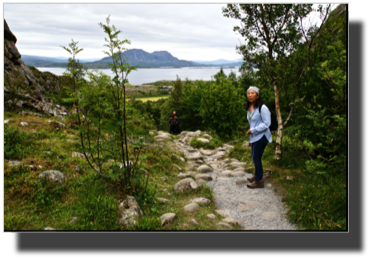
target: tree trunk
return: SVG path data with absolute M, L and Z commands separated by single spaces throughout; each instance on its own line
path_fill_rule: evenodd
M 283 124 L 281 112 L 280 107 L 280 90 L 279 85 L 276 79 L 273 81 L 273 85 L 275 93 L 275 98 L 276 112 L 278 124 L 277 134 L 276 145 L 275 156 L 275 160 L 279 161 L 282 157 L 282 147 L 283 127 L 284 129 Z

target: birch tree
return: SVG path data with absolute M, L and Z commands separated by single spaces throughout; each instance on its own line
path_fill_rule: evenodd
M 266 77 L 273 88 L 275 96 L 275 106 L 278 123 L 275 158 L 278 161 L 282 158 L 282 140 L 284 128 L 289 121 L 293 111 L 295 97 L 298 85 L 307 68 L 310 57 L 310 53 L 316 36 L 326 21 L 330 6 L 326 8 L 319 6 L 318 10 L 321 16 L 322 23 L 319 28 L 311 26 L 307 27 L 303 25 L 308 15 L 313 11 L 312 4 L 228 4 L 226 8 L 223 8 L 223 15 L 228 18 L 232 18 L 240 20 L 240 26 L 235 26 L 233 30 L 239 33 L 245 39 L 245 43 L 237 47 L 237 52 L 241 54 L 245 63 L 259 70 L 259 75 Z M 289 95 L 291 99 L 290 107 L 288 116 L 285 121 L 282 116 L 280 100 L 280 94 L 287 85 L 288 87 L 291 80 L 293 90 Z M 300 61 L 299 57 L 296 63 L 292 56 L 303 44 L 308 47 L 308 54 Z

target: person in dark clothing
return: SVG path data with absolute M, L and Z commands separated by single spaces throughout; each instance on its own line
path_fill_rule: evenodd
M 179 120 L 178 116 L 177 116 L 175 111 L 172 113 L 175 115 L 176 119 L 175 130 L 175 134 L 178 135 L 179 133 Z
M 169 120 L 170 131 L 168 132 L 171 134 L 175 134 L 176 126 L 178 123 L 178 117 L 175 116 L 175 112 L 174 111 Z

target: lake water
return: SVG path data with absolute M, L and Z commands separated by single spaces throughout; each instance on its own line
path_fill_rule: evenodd
M 144 69 L 140 69 L 136 71 L 132 71 L 128 78 L 131 85 L 140 85 L 146 83 L 150 83 L 162 80 L 176 80 L 178 76 L 181 80 L 185 80 L 187 78 L 190 80 L 211 80 L 211 77 L 220 71 L 220 67 L 210 67 L 206 68 L 202 67 L 186 67 L 182 68 L 160 68 Z M 56 68 L 36 67 L 41 71 L 48 71 L 59 76 L 62 75 L 65 70 L 64 68 Z M 231 71 L 235 72 L 238 77 L 240 74 L 238 70 L 238 66 L 233 68 L 223 68 L 225 74 L 228 75 Z M 111 76 L 113 75 L 110 69 L 97 69 Z

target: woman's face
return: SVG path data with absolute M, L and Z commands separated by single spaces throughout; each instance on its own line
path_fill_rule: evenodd
M 247 95 L 248 101 L 251 103 L 255 102 L 259 96 L 258 96 L 256 92 L 252 90 L 248 90 Z

